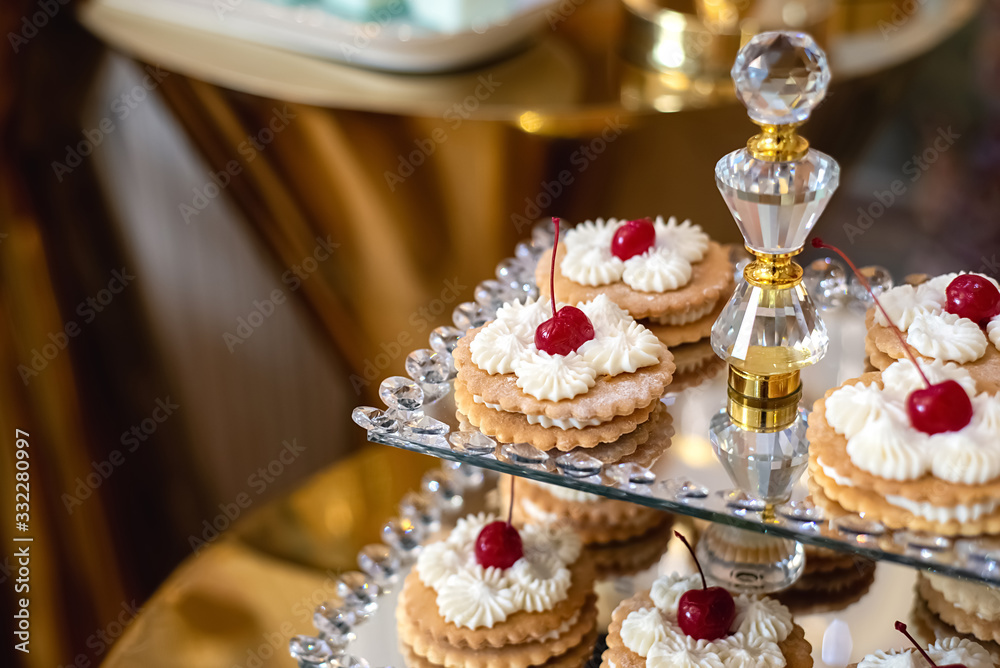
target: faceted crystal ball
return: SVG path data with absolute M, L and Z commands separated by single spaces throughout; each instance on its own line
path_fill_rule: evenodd
M 802 33 L 780 31 L 762 33 L 755 36 L 740 50 L 731 72 L 738 97 L 748 109 L 748 115 L 758 123 L 780 125 L 805 121 L 813 110 L 825 96 L 830 80 L 830 72 L 826 56 L 810 35 Z

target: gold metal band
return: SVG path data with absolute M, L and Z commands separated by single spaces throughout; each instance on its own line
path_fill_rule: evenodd
M 797 370 L 769 375 L 753 374 L 730 365 L 729 370 L 729 386 L 738 393 L 745 396 L 763 399 L 777 399 L 792 395 L 800 386 L 800 372 Z
M 782 430 L 792 424 L 796 418 L 798 406 L 802 393 L 799 370 L 771 375 L 752 374 L 730 365 L 729 370 L 728 399 L 727 411 L 732 420 L 745 430 L 768 433 Z
M 801 160 L 809 150 L 809 141 L 797 134 L 797 128 L 803 123 L 793 123 L 785 125 L 775 125 L 759 123 L 762 131 L 748 140 L 747 147 L 755 159 L 770 162 L 785 162 Z
M 784 289 L 793 287 L 799 284 L 803 275 L 803 268 L 791 259 L 800 252 L 801 248 L 791 253 L 771 255 L 759 252 L 747 247 L 750 252 L 755 255 L 755 259 L 744 268 L 744 279 L 750 284 L 756 287 L 775 289 Z

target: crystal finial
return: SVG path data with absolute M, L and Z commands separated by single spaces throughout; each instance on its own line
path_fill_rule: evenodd
M 824 97 L 830 81 L 830 72 L 826 56 L 810 35 L 783 31 L 762 33 L 753 37 L 740 51 L 731 72 L 737 95 L 747 108 L 751 119 L 761 124 L 780 125 L 803 122 Z

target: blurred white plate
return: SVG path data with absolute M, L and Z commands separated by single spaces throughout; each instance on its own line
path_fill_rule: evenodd
M 330 13 L 316 6 L 284 6 L 260 0 L 107 0 L 104 4 L 125 11 L 162 21 L 280 48 L 310 56 L 394 72 L 427 73 L 460 69 L 487 61 L 517 47 L 548 22 L 547 12 L 552 12 L 560 0 L 514 0 L 511 16 L 504 22 L 459 32 L 437 32 L 412 23 L 406 16 L 377 21 L 353 21 Z

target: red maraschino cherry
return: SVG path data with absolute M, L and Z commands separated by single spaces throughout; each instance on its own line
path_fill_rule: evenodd
M 552 355 L 566 355 L 575 351 L 586 342 L 594 338 L 595 334 L 593 325 L 587 316 L 579 309 L 573 306 L 564 306 L 557 311 L 554 284 L 556 250 L 558 246 L 560 227 L 560 218 L 552 217 L 556 229 L 550 274 L 550 297 L 552 305 L 553 317 L 543 322 L 536 328 L 534 340 L 538 349 Z
M 917 370 L 926 387 L 922 389 L 911 392 L 907 401 L 907 410 L 912 426 L 919 431 L 931 435 L 939 433 L 959 430 L 970 424 L 973 414 L 973 410 L 970 398 L 960 384 L 953 380 L 948 380 L 932 385 L 928 380 L 900 331 L 895 325 L 870 287 L 867 281 L 843 251 L 836 247 L 825 243 L 820 238 L 813 238 L 812 246 L 831 250 L 845 260 L 863 286 L 868 292 L 902 345 L 905 352 Z
M 983 326 L 993 317 L 1000 313 L 1000 290 L 989 280 L 984 277 L 973 274 L 962 274 L 953 279 L 946 289 L 946 301 L 945 310 L 960 317 L 969 319 Z
M 925 659 L 932 668 L 966 668 L 965 664 L 950 664 L 939 666 L 934 662 L 920 644 L 908 633 L 906 624 L 900 621 L 895 621 L 895 629 L 903 634 L 909 640 Z
M 653 222 L 649 218 L 634 220 L 630 220 L 618 227 L 612 240 L 611 250 L 612 254 L 624 261 L 634 256 L 643 254 L 655 244 L 656 234 Z
M 676 530 L 674 535 L 681 540 L 690 552 L 695 562 L 702 580 L 703 590 L 692 589 L 686 592 L 679 598 L 677 618 L 681 630 L 689 636 L 697 640 L 705 639 L 711 641 L 728 635 L 730 627 L 736 615 L 735 602 L 732 596 L 726 589 L 716 586 L 708 588 L 702 569 L 693 549 L 685 537 Z
M 524 555 L 521 537 L 512 523 L 512 516 L 515 488 L 515 477 L 511 475 L 510 496 L 510 502 L 507 521 L 495 521 L 484 526 L 479 533 L 475 542 L 475 553 L 477 562 L 485 568 L 494 567 L 502 569 L 508 568 Z

